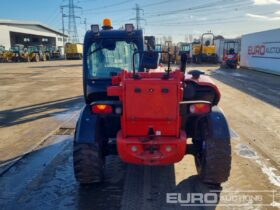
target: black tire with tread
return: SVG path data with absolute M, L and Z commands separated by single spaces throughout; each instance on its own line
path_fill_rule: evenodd
M 207 120 L 202 119 L 197 125 L 195 137 L 193 141 L 194 145 L 198 148 L 199 152 L 195 157 L 195 162 L 199 177 L 204 183 L 209 184 L 219 185 L 224 182 L 228 180 L 230 174 L 231 166 L 231 148 L 230 139 L 213 139 L 210 134 L 208 130 L 208 125 Z
M 74 141 L 73 150 L 73 159 L 74 173 L 77 181 L 81 184 L 90 184 L 95 183 L 102 182 L 103 176 L 103 161 L 99 154 L 100 154 L 99 149 L 97 145 L 89 144 L 83 144 L 75 143 Z

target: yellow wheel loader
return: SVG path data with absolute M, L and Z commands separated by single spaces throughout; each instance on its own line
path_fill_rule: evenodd
M 7 61 L 6 56 L 7 51 L 6 51 L 4 46 L 0 45 L 0 62 L 3 63 L 1 62 L 6 62 Z
M 30 61 L 29 58 L 27 49 L 23 46 L 25 45 L 19 44 L 15 44 L 15 45 L 11 47 L 9 51 L 6 55 L 7 59 L 7 61 L 20 62 L 28 62 Z
M 45 61 L 47 60 L 47 56 L 45 52 L 44 51 L 44 46 L 42 45 L 37 45 L 33 46 L 29 46 L 28 49 L 29 57 L 30 61 L 37 62 L 41 61 Z
M 216 46 L 214 42 L 214 39 L 215 37 L 213 33 L 204 33 L 203 35 L 202 33 L 201 40 L 199 41 L 193 42 L 192 47 L 192 59 L 194 63 L 200 63 L 204 62 L 211 63 L 217 63 L 218 61 L 218 56 L 216 52 Z

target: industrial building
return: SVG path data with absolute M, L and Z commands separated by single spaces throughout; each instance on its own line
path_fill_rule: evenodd
M 42 44 L 45 45 L 50 45 L 58 47 L 63 47 L 63 43 L 65 43 L 68 36 L 39 22 L 33 21 L 6 20 L 0 19 L 0 45 L 4 45 L 6 49 L 8 49 L 15 44 L 22 44 L 27 47 L 27 46 L 38 45 Z M 64 42 L 62 41 L 64 36 Z

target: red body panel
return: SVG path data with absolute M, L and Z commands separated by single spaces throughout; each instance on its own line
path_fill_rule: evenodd
M 179 136 L 179 113 L 178 108 L 179 94 L 178 96 L 179 86 L 178 81 L 174 80 L 164 80 L 155 78 L 153 79 L 148 79 L 134 80 L 132 79 L 126 80 L 124 86 L 125 86 L 124 107 L 125 117 L 123 123 L 127 124 L 125 125 L 126 129 L 123 131 L 125 136 L 147 136 L 149 128 L 153 128 L 155 132 L 159 132 L 164 136 Z M 139 92 L 135 91 L 138 90 Z
M 184 157 L 186 150 L 186 140 L 187 138 L 185 132 L 183 131 L 180 132 L 180 138 L 172 137 L 155 137 L 152 141 L 143 142 L 143 138 L 139 137 L 133 137 L 123 138 L 123 134 L 120 130 L 117 136 L 117 142 L 118 150 L 120 157 L 124 162 L 136 164 L 147 165 L 166 165 L 178 162 Z M 132 146 L 137 146 L 137 151 L 132 151 Z M 166 151 L 167 146 L 171 147 L 171 151 Z M 155 148 L 155 151 L 151 152 L 150 149 L 151 147 Z
M 117 141 L 118 153 L 123 161 L 129 163 L 151 165 L 162 165 L 169 164 L 180 161 L 185 154 L 186 148 L 186 135 L 184 131 L 180 131 L 181 123 L 181 119 L 179 109 L 179 102 L 182 101 L 183 93 L 182 83 L 183 79 L 183 74 L 179 71 L 171 72 L 169 79 L 163 79 L 164 72 L 137 73 L 141 79 L 134 79 L 132 73 L 124 71 L 119 75 L 113 78 L 112 83 L 117 86 L 108 87 L 107 92 L 108 96 L 119 96 L 120 100 L 123 104 L 123 114 L 121 118 L 121 126 L 122 130 L 118 132 Z M 137 146 L 137 152 L 131 151 L 131 145 Z M 149 129 L 153 129 L 154 133 L 153 137 L 149 136 Z M 171 151 L 166 151 L 165 146 L 171 147 Z
M 113 77 L 112 82 L 114 86 L 108 87 L 107 92 L 108 96 L 118 96 L 123 105 L 123 113 L 121 119 L 121 129 L 118 133 L 117 138 L 117 146 L 120 157 L 124 162 L 148 165 L 162 165 L 171 164 L 180 161 L 184 156 L 186 152 L 186 142 L 187 137 L 184 131 L 181 130 L 181 119 L 179 107 L 179 103 L 183 100 L 183 83 L 184 79 L 193 81 L 201 85 L 212 86 L 216 91 L 219 98 L 220 94 L 217 88 L 211 80 L 202 75 L 197 79 L 192 78 L 192 74 L 184 76 L 180 69 L 170 73 L 169 79 L 163 79 L 164 72 L 137 73 L 140 78 L 134 79 L 132 73 L 124 71 L 117 76 Z M 152 128 L 155 134 L 151 136 L 149 132 Z

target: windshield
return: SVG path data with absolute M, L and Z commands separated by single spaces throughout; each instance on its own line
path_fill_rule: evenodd
M 29 53 L 36 52 L 38 51 L 38 47 L 36 46 L 30 46 L 29 45 L 28 50 Z
M 15 47 L 11 47 L 10 50 L 12 52 L 18 52 L 19 51 L 19 47 L 17 46 L 13 46 Z
M 90 76 L 95 77 L 103 78 L 107 78 L 117 74 L 122 70 L 125 69 L 129 71 L 133 71 L 133 54 L 137 49 L 136 44 L 132 42 L 128 43 L 125 41 L 116 41 L 116 46 L 112 49 L 102 48 L 99 42 L 93 43 L 88 52 L 87 61 L 88 68 Z M 135 65 L 137 71 L 139 64 L 139 57 L 138 59 L 139 54 L 135 54 Z
M 190 51 L 190 45 L 183 45 L 182 47 L 182 51 Z

